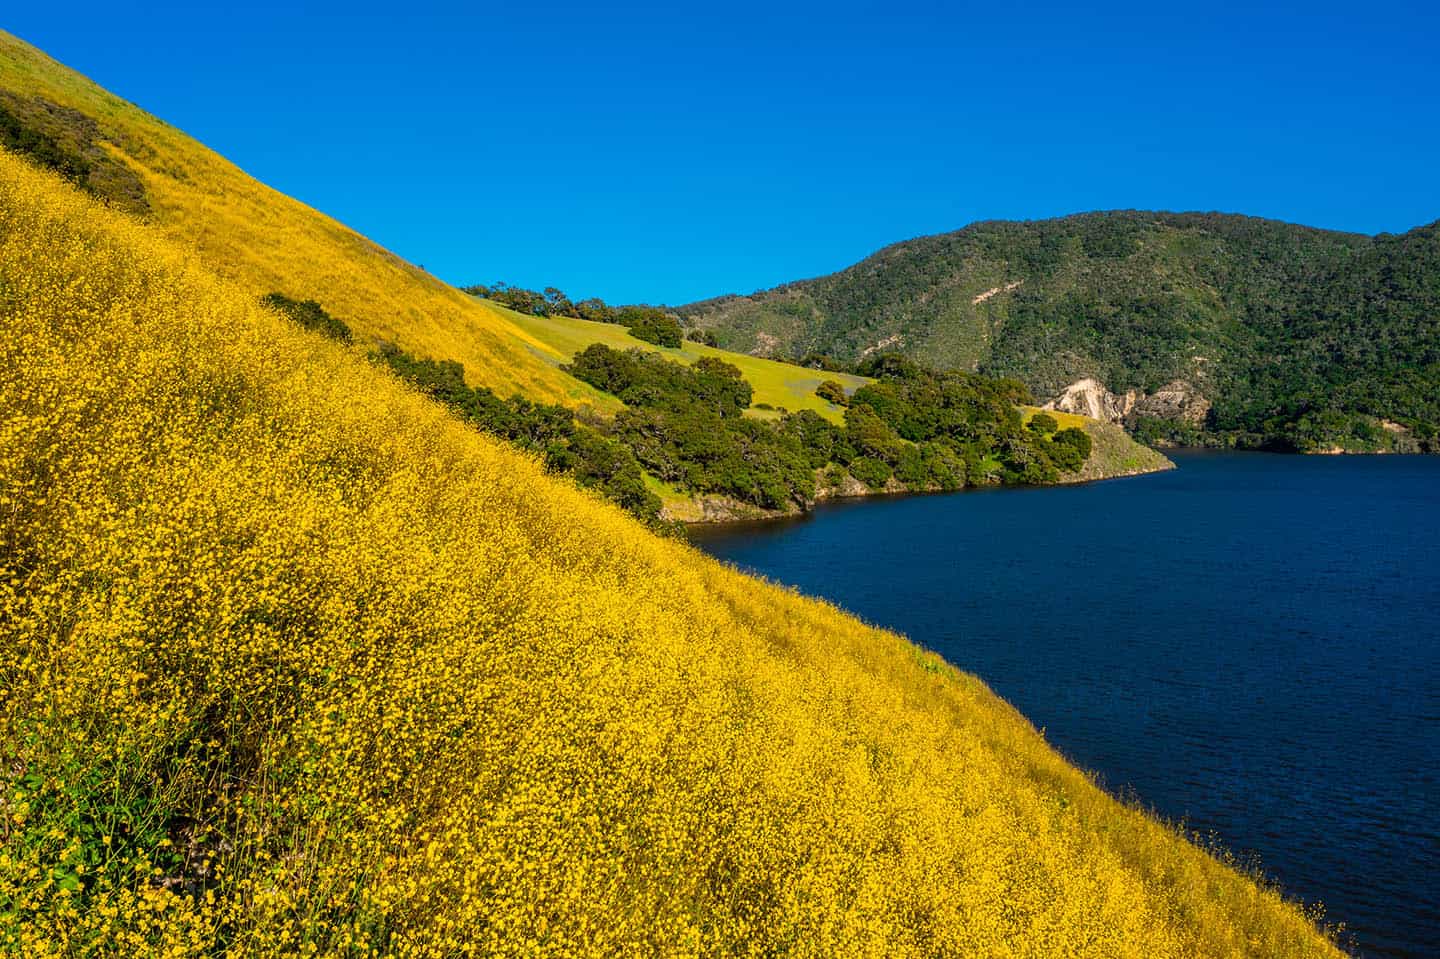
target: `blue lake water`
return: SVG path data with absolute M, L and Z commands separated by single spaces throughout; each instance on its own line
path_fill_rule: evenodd
M 1187 451 L 1174 454 L 1174 472 L 1067 488 L 1004 490 L 856 501 L 823 506 L 805 520 L 696 530 L 691 539 L 717 557 L 837 603 L 868 620 L 900 631 L 983 679 L 1035 723 L 1062 752 L 1118 791 L 1252 856 L 1292 895 L 1324 903 L 1329 920 L 1345 923 L 1355 950 L 1366 956 L 1440 956 L 1440 457 L 1312 457 Z

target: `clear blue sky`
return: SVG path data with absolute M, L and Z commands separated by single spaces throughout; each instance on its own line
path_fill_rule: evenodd
M 831 272 L 890 242 L 993 218 L 1036 218 L 1100 208 L 1220 209 L 1362 232 L 1399 231 L 1440 218 L 1440 14 L 1432 3 L 1166 4 L 839 4 L 494 5 L 232 4 L 116 4 L 11 4 L 1 25 L 215 148 L 264 181 L 330 214 L 453 283 L 502 280 L 620 301 L 679 302 Z

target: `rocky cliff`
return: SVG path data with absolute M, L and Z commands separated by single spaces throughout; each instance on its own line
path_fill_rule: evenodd
M 1115 424 L 1131 426 L 1142 417 L 1177 421 L 1198 427 L 1203 426 L 1213 403 L 1189 382 L 1175 380 L 1148 394 L 1134 389 L 1119 393 L 1110 392 L 1100 381 L 1093 378 L 1084 378 L 1069 385 L 1043 405 L 1042 409 L 1072 413 Z

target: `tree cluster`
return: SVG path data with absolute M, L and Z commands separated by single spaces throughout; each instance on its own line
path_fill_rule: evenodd
M 690 367 L 641 350 L 619 351 L 597 343 L 578 354 L 566 371 L 627 403 L 610 428 L 648 471 L 663 481 L 694 492 L 723 494 L 767 509 L 805 508 L 817 494 L 817 481 L 839 487 L 848 475 L 872 489 L 950 490 L 990 483 L 1049 483 L 1062 473 L 1079 471 L 1090 454 L 1090 437 L 1079 429 L 1059 430 L 1053 418 L 1041 413 L 1026 427 L 1016 405 L 1030 400 L 1022 383 L 962 373 L 936 373 L 899 356 L 885 355 L 866 362 L 862 372 L 878 379 L 850 396 L 844 427 L 837 427 L 814 412 L 787 413 L 768 421 L 743 416 L 753 394 L 736 367 L 715 358 L 704 358 Z
M 571 475 L 579 484 L 596 489 L 623 507 L 653 525 L 659 526 L 660 499 L 646 487 L 642 467 L 627 446 L 577 422 L 572 411 L 562 406 L 534 403 L 518 396 L 504 400 L 486 388 L 467 385 L 461 363 L 416 357 L 392 344 L 383 344 L 373 356 L 377 361 L 436 400 L 442 402 L 474 426 L 540 454 L 551 471 Z
M 529 315 L 544 316 L 561 316 L 607 323 L 617 322 L 616 308 L 609 306 L 600 298 L 573 300 L 561 290 L 552 286 L 537 291 L 498 282 L 492 285 L 478 284 L 461 288 L 464 293 L 496 302 L 514 311 Z
M 754 391 L 736 366 L 718 358 L 704 357 L 691 366 L 671 361 L 659 355 L 639 349 L 620 351 L 601 344 L 593 344 L 576 355 L 566 371 L 596 388 L 613 394 L 630 406 L 664 409 L 672 412 L 699 406 L 724 418 L 738 418 L 751 403 Z
M 641 464 L 660 480 L 695 492 L 722 494 L 764 508 L 781 509 L 808 504 L 815 494 L 814 470 L 825 461 L 813 462 L 813 454 L 806 444 L 808 419 L 800 414 L 787 415 L 777 424 L 744 417 L 754 392 L 737 367 L 717 358 L 703 357 L 690 367 L 639 349 L 621 351 L 595 343 L 577 355 L 566 372 L 623 400 L 627 406 L 614 420 L 611 433 L 631 449 Z M 833 428 L 816 414 L 807 414 L 823 427 Z
M 851 395 L 846 427 L 866 461 L 861 468 L 872 478 L 892 475 L 909 488 L 932 486 L 942 488 L 998 482 L 1010 484 L 1039 484 L 1055 482 L 1062 473 L 1079 471 L 1090 454 L 1090 439 L 1082 430 L 1057 430 L 1054 418 L 1041 413 L 1028 429 L 1018 406 L 1032 402 L 1028 389 L 1016 379 L 999 379 L 958 371 L 932 371 L 899 354 L 878 355 L 859 365 L 858 372 L 877 379 Z M 854 474 L 873 488 L 873 479 Z

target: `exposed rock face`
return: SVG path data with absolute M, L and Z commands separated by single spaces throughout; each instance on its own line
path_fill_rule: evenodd
M 872 346 L 867 347 L 860 352 L 860 358 L 864 359 L 873 353 L 890 349 L 897 347 L 903 344 L 903 337 L 899 334 L 894 334 L 882 339 Z
M 1003 285 L 991 288 L 977 295 L 972 298 L 972 305 L 977 305 L 988 300 L 998 294 L 1011 292 L 1019 287 L 1023 284 L 1024 280 L 1017 280 Z
M 870 494 L 870 489 L 847 472 L 843 472 L 839 484 L 831 486 L 825 475 L 824 468 L 816 470 L 817 482 L 816 499 L 847 498 L 862 497 Z
M 1131 389 L 1122 394 L 1111 393 L 1098 379 L 1086 378 L 1069 385 L 1042 408 L 1083 415 L 1111 423 L 1132 425 L 1141 416 L 1177 420 L 1197 425 L 1202 425 L 1211 406 L 1210 401 L 1189 384 L 1178 380 L 1167 384 L 1151 395 Z
M 756 335 L 756 346 L 750 351 L 751 355 L 768 358 L 774 356 L 780 345 L 780 340 L 773 335 L 759 331 Z
M 712 494 L 700 494 L 685 500 L 666 504 L 662 509 L 660 515 L 663 520 L 690 523 L 720 523 L 778 518 L 800 512 L 798 506 L 785 510 L 771 510 L 743 502 L 727 496 Z
M 1143 397 L 1136 403 L 1133 411 L 1134 415 L 1176 420 L 1199 426 L 1203 424 L 1211 407 L 1211 401 L 1202 395 L 1189 384 L 1182 381 L 1172 381 L 1152 394 Z
M 1392 451 L 1398 453 L 1421 453 L 1423 449 L 1418 439 L 1413 432 L 1402 425 L 1389 420 L 1382 419 L 1379 424 L 1389 434 Z
M 1081 415 L 1106 422 L 1123 423 L 1137 404 L 1137 392 L 1132 390 L 1124 394 L 1115 394 L 1108 391 L 1103 384 L 1092 378 L 1085 378 L 1068 386 L 1057 396 L 1045 404 L 1042 408 Z

